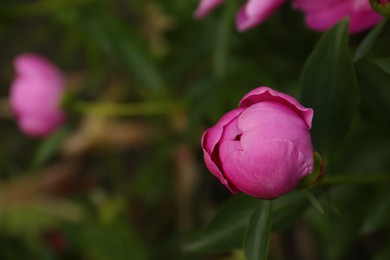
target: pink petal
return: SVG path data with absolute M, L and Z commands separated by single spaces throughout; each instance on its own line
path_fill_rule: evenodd
M 66 117 L 65 112 L 61 109 L 60 104 L 65 86 L 65 81 L 61 72 L 54 64 L 44 58 L 34 54 L 22 54 L 15 59 L 14 64 L 17 75 L 11 86 L 10 93 L 10 102 L 11 108 L 16 117 L 19 126 L 24 133 L 34 137 L 43 136 L 48 135 L 62 124 Z
M 235 187 L 235 186 L 230 184 L 213 161 L 212 160 L 209 154 L 203 149 L 203 156 L 206 166 L 211 173 L 218 178 L 221 183 L 233 194 L 237 194 L 239 192 Z
M 331 8 L 340 3 L 340 0 L 326 0 L 322 1 L 304 0 L 294 0 L 292 4 L 294 8 L 299 9 L 303 11 L 309 12 L 314 11 L 320 11 L 322 10 Z M 350 1 L 345 1 L 345 3 L 349 2 Z
M 261 0 L 248 0 L 240 9 L 237 15 L 236 20 L 237 27 L 239 31 L 243 31 L 253 27 L 265 21 L 280 5 L 284 3 L 285 0 L 275 0 L 271 1 Z
M 312 158 L 305 158 L 299 151 L 294 143 L 286 140 L 271 140 L 269 141 L 261 141 L 253 143 L 249 150 L 235 151 L 223 161 L 223 167 L 226 177 L 230 179 L 232 183 L 234 183 L 238 190 L 245 193 L 258 198 L 269 199 L 275 198 L 281 196 L 295 188 L 301 178 L 312 171 Z
M 220 140 L 222 136 L 223 132 L 225 126 L 235 119 L 236 117 L 242 113 L 243 109 L 239 108 L 231 111 L 225 114 L 217 123 L 217 124 L 207 130 L 206 131 L 202 136 L 201 143 L 204 150 L 211 155 L 216 145 Z
M 350 18 L 350 25 L 349 27 L 350 33 L 354 33 L 362 31 L 371 27 L 381 20 L 381 16 L 373 11 L 369 5 L 369 1 L 365 0 L 338 1 L 334 0 L 321 1 L 303 0 L 295 0 L 293 4 L 294 7 L 305 12 L 305 20 L 308 27 L 317 31 L 325 31 L 329 29 L 342 19 L 348 17 Z
M 64 78 L 62 72 L 55 65 L 45 58 L 41 56 L 31 53 L 27 53 L 19 55 L 15 58 L 14 63 L 14 67 L 16 71 L 18 76 L 32 78 L 38 78 L 42 81 L 46 81 L 50 82 L 53 88 L 62 88 L 64 85 Z
M 377 13 L 370 9 L 370 10 L 363 11 L 359 12 L 355 12 L 351 13 L 350 18 L 350 24 L 349 29 L 351 33 L 355 33 L 363 31 L 372 27 L 376 24 L 380 22 L 383 17 Z
M 198 18 L 202 18 L 206 16 L 211 11 L 218 6 L 224 2 L 224 0 L 201 0 L 195 12 L 195 17 Z
M 242 98 L 239 105 L 240 108 L 245 108 L 257 103 L 267 101 L 273 101 L 281 103 L 287 106 L 298 114 L 305 122 L 310 130 L 313 116 L 313 109 L 303 107 L 296 99 L 288 95 L 274 90 L 270 88 L 265 86 L 261 86 L 251 91 Z
M 310 134 L 307 126 L 303 120 L 292 110 L 283 104 L 271 101 L 265 101 L 253 105 L 246 109 L 238 118 L 238 126 L 243 132 L 240 139 L 241 146 L 243 150 L 249 150 L 252 144 L 264 140 L 288 140 L 294 143 L 298 147 L 300 152 L 306 157 L 311 157 L 313 153 Z
M 226 187 L 234 194 L 238 192 L 234 185 L 230 184 L 222 172 L 221 173 L 222 168 L 219 157 L 218 150 L 216 152 L 215 150 L 222 137 L 224 134 L 224 130 L 227 125 L 233 121 L 242 113 L 243 109 L 238 108 L 229 112 L 222 117 L 217 123 L 217 124 L 205 131 L 205 132 L 202 136 L 201 143 L 203 151 L 203 156 L 207 167 L 210 172 L 219 179 L 222 184 Z M 226 135 L 232 134 L 230 130 L 228 130 Z

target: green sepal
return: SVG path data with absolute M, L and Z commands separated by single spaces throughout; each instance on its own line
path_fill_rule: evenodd
M 301 189 L 306 190 L 312 188 L 322 181 L 325 175 L 325 170 L 324 163 L 322 158 L 318 152 L 314 152 L 313 157 L 314 164 L 314 168 L 313 172 L 302 179 L 301 180 L 298 185 L 298 189 Z

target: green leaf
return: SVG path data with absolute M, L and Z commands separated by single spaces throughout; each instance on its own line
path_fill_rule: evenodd
M 268 257 L 268 253 L 271 230 L 272 208 L 272 200 L 264 200 L 251 217 L 245 236 L 243 245 L 246 257 L 249 260 L 266 260 Z
M 388 19 L 383 19 L 380 23 L 375 26 L 367 35 L 357 49 L 353 58 L 353 62 L 356 62 L 366 55 L 366 53 L 370 50 L 377 39 L 383 30 L 386 24 L 387 20 Z
M 131 72 L 136 78 L 148 88 L 155 91 L 160 90 L 164 87 L 164 81 L 162 76 L 150 57 L 148 51 L 144 49 L 145 44 L 132 28 L 128 27 L 116 17 L 109 14 L 104 9 L 105 7 L 91 5 L 89 9 L 80 17 L 80 25 L 92 42 L 96 43 L 106 56 L 114 60 L 117 64 Z
M 356 64 L 357 77 L 361 94 L 361 102 L 360 106 L 362 114 L 369 120 L 383 126 L 388 127 L 388 122 L 390 119 L 390 90 L 389 86 L 390 78 L 390 73 L 386 73 L 378 63 L 363 59 Z
M 390 57 L 388 58 L 376 60 L 375 61 L 376 64 L 383 69 L 386 73 L 390 74 Z
M 236 249 L 241 247 L 246 228 L 249 222 L 250 217 L 255 210 L 258 204 L 258 199 L 241 194 L 229 200 L 225 205 L 224 204 L 214 218 L 210 223 L 190 237 L 186 244 L 184 249 L 189 251 L 204 252 L 216 252 L 227 251 L 232 249 Z M 310 204 L 302 191 L 295 191 L 274 200 L 272 210 L 273 211 L 272 226 L 273 230 L 281 230 L 287 227 L 299 217 L 307 209 Z
M 376 231 L 389 225 L 390 224 L 390 220 L 388 216 L 390 215 L 390 192 L 388 189 L 387 184 L 386 187 L 382 189 L 378 187 L 378 188 L 370 206 L 369 210 L 370 214 L 368 214 L 361 231 L 363 234 L 372 233 Z
M 307 61 L 304 68 L 301 80 L 301 85 L 302 103 L 306 106 L 314 109 L 314 118 L 313 123 L 312 136 L 315 148 L 326 158 L 330 149 L 335 148 L 347 133 L 357 110 L 359 96 L 355 74 L 348 48 L 348 23 L 344 20 L 323 35 Z
M 304 192 L 300 191 L 295 191 L 274 200 L 272 210 L 273 210 L 272 227 L 273 231 L 279 231 L 284 229 L 288 227 L 303 214 L 310 205 L 310 202 L 306 198 Z
M 236 9 L 236 1 L 229 1 L 224 7 L 225 9 L 222 17 L 219 22 L 216 34 L 215 46 L 214 51 L 214 74 L 216 78 L 223 78 L 226 73 L 226 67 L 228 63 L 228 53 L 230 40 L 230 36 L 232 33 L 232 23 L 231 23 L 234 18 L 234 14 Z
M 324 212 L 324 210 L 321 204 L 318 200 L 311 192 L 307 191 L 305 191 L 305 193 L 308 199 L 311 203 L 319 212 L 323 214 Z
M 70 129 L 66 127 L 63 127 L 53 134 L 53 135 L 46 139 L 42 141 L 34 155 L 31 165 L 31 169 L 35 170 L 39 168 L 45 164 L 53 155 L 57 150 L 61 143 L 68 135 L 70 131 Z
M 251 215 L 255 209 L 258 203 L 258 199 L 240 194 L 229 201 L 221 208 L 215 218 L 202 230 L 193 236 L 185 247 L 185 250 L 203 252 L 212 252 L 225 251 L 234 248 L 239 248 L 242 244 L 242 239 L 244 235 L 247 224 Z

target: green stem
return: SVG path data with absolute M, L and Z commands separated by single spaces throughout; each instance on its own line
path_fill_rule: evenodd
M 109 103 L 97 103 L 81 102 L 77 101 L 71 105 L 71 110 L 80 113 L 93 115 L 104 116 L 134 116 L 157 115 L 169 113 L 175 110 L 183 108 L 183 102 L 173 101 L 148 102 L 138 103 L 125 104 Z
M 339 176 L 325 177 L 325 178 L 322 182 L 323 185 L 348 185 L 346 184 L 359 185 L 373 184 L 384 183 L 390 183 L 390 174 L 385 174 L 381 175 L 361 176 Z
M 224 6 L 224 11 L 222 17 L 219 22 L 217 28 L 216 32 L 216 36 L 214 50 L 213 62 L 214 68 L 214 76 L 219 79 L 224 77 L 226 73 L 226 65 L 228 62 L 228 53 L 230 40 L 231 28 L 231 22 L 233 19 L 236 8 L 236 1 L 228 1 Z
M 251 217 L 244 240 L 244 249 L 247 260 L 267 260 L 268 258 L 270 235 L 271 235 L 272 217 L 272 200 L 263 200 Z

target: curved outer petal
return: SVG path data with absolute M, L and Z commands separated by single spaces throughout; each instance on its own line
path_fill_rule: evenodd
M 38 55 L 31 53 L 26 53 L 20 55 L 15 58 L 14 63 L 14 67 L 16 71 L 18 77 L 32 78 L 36 78 L 43 81 L 45 80 L 51 83 L 53 88 L 64 88 L 64 77 L 62 73 L 59 68 L 58 68 L 52 63 L 48 60 Z
M 306 161 L 304 156 L 300 153 L 298 148 L 291 142 L 287 140 L 271 140 L 267 141 L 262 141 L 254 143 L 249 150 L 237 150 L 227 157 L 223 163 L 225 173 L 236 186 L 241 191 L 245 193 L 258 198 L 269 199 L 275 198 L 283 195 L 294 189 L 298 183 L 301 174 L 312 171 L 310 163 Z
M 17 57 L 14 63 L 15 68 L 17 73 L 17 77 L 11 85 L 10 94 L 10 104 L 18 122 L 19 126 L 23 132 L 31 136 L 38 137 L 47 135 L 53 131 L 64 121 L 66 116 L 60 107 L 60 102 L 62 97 L 64 86 L 64 79 L 61 72 L 47 60 L 37 55 L 31 54 L 25 54 Z
M 208 13 L 218 6 L 224 2 L 224 0 L 201 0 L 195 12 L 195 17 L 200 18 L 202 18 L 208 15 Z
M 311 127 L 313 115 L 313 110 L 310 108 L 306 108 L 299 103 L 296 99 L 290 96 L 280 92 L 274 90 L 270 88 L 265 86 L 261 86 L 251 91 L 242 98 L 239 105 L 240 108 L 245 108 L 257 103 L 267 101 L 273 101 L 278 102 L 285 105 L 290 108 L 298 114 L 305 122 L 309 130 Z
M 243 31 L 253 27 L 265 21 L 279 6 L 285 2 L 285 0 L 274 0 L 270 1 L 264 0 L 248 0 L 240 9 L 237 15 L 236 20 L 237 27 L 239 31 Z
M 235 120 L 242 113 L 243 109 L 238 108 L 229 112 L 222 117 L 217 123 L 217 124 L 210 128 L 202 135 L 201 144 L 203 150 L 203 154 L 206 165 L 210 172 L 218 178 L 225 187 L 227 187 L 234 195 L 238 192 L 234 186 L 229 183 L 222 172 L 222 167 L 220 163 L 217 146 L 224 133 L 224 129 L 226 125 Z

